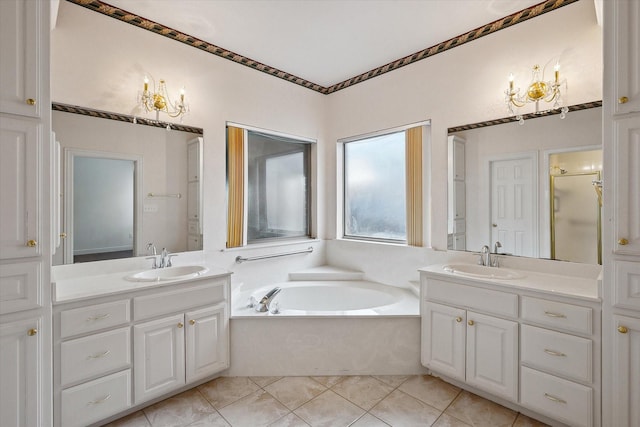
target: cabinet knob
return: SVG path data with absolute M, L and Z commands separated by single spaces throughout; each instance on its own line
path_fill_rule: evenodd
M 619 333 L 626 334 L 628 332 L 628 328 L 624 326 L 619 326 L 617 329 Z
M 196 324 L 196 320 L 192 319 L 189 321 L 190 325 L 194 325 Z
M 458 323 L 462 321 L 462 318 L 459 316 L 455 319 L 457 323 L 458 321 Z
M 185 325 L 181 322 L 180 321 L 177 325 L 178 328 L 183 328 L 184 326 Z
M 492 227 L 494 227 L 494 228 L 498 226 L 495 222 L 494 224 L 493 222 Z
M 64 233 L 60 233 L 60 237 L 61 239 L 65 239 L 67 237 L 67 233 L 63 232 Z
M 629 101 L 628 97 L 624 96 L 623 96 L 619 98 L 618 99 L 618 103 L 620 104 L 624 104 L 628 102 Z
M 27 331 L 27 335 L 29 336 L 33 336 L 37 335 L 38 331 L 36 328 L 32 328 Z
M 29 105 L 33 106 L 36 105 L 36 100 L 32 98 L 28 98 L 27 100 L 26 98 L 26 103 Z
M 618 244 L 621 245 L 627 245 L 629 243 L 628 239 L 624 238 L 621 238 L 618 240 Z
M 473 326 L 475 322 L 473 320 L 469 320 L 468 323 L 468 325 Z
M 30 240 L 28 240 L 26 244 L 27 247 L 35 247 L 39 244 L 38 243 L 36 240 L 32 239 Z

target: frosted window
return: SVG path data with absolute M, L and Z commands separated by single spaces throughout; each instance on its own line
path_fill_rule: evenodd
M 405 131 L 344 143 L 344 183 L 345 187 L 344 230 L 345 237 L 353 237 L 406 242 L 406 191 L 405 168 Z
M 309 205 L 310 195 L 308 174 L 309 166 L 310 144 L 253 132 L 248 132 L 248 200 L 247 239 L 248 243 L 270 239 L 309 236 Z

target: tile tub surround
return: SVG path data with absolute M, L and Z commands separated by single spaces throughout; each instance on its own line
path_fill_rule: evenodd
M 261 426 L 282 427 L 331 427 L 352 426 L 356 427 L 421 426 L 448 427 L 540 427 L 544 424 L 428 375 L 408 376 L 331 376 L 309 377 L 221 377 L 107 424 L 110 427 L 174 427 L 185 426 L 257 427 Z

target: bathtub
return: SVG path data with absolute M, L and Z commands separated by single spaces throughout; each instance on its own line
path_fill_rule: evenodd
M 339 316 L 417 316 L 419 312 L 419 303 L 418 298 L 412 291 L 405 289 L 368 281 L 356 280 L 334 280 L 332 281 L 289 281 L 266 286 L 255 289 L 242 291 L 242 284 L 239 291 L 232 298 L 232 318 L 262 316 Z M 250 300 L 259 301 L 268 292 L 277 286 L 283 290 L 274 298 L 271 304 L 272 313 L 259 313 L 253 308 L 247 306 Z M 272 312 L 275 307 L 279 308 L 277 313 Z
M 368 281 L 337 281 L 291 281 L 250 289 L 235 286 L 232 296 L 231 335 L 231 366 L 225 375 L 276 376 L 369 375 L 408 375 L 423 374 L 427 370 L 420 364 L 420 332 L 419 299 L 412 291 Z M 283 288 L 272 304 L 278 303 L 280 313 L 259 313 L 245 305 L 251 296 L 258 300 L 276 286 Z

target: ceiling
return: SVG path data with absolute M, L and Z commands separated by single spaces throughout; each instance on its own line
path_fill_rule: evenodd
M 502 18 L 541 2 L 541 0 L 103 0 L 108 4 L 174 29 L 324 87 L 329 87 Z

